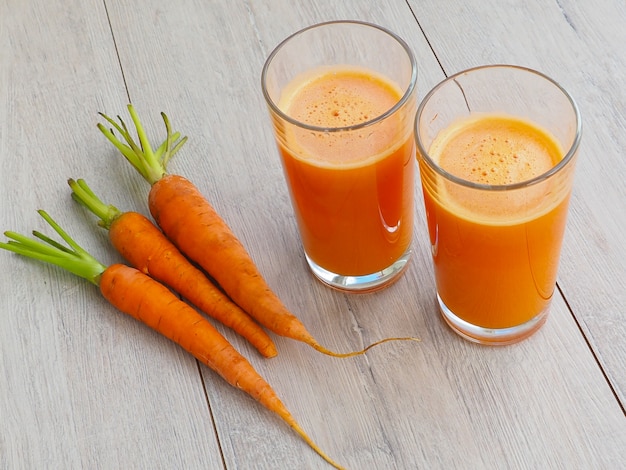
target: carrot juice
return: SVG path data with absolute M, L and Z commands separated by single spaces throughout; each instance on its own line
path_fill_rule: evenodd
M 404 112 L 396 112 L 370 125 L 362 125 L 388 112 L 401 100 L 403 93 L 394 83 L 371 70 L 353 67 L 341 66 L 317 69 L 292 82 L 282 94 L 279 106 L 287 116 L 316 129 L 301 127 L 286 127 L 278 137 L 279 148 L 305 252 L 309 261 L 329 272 L 343 276 L 365 276 L 387 268 L 409 251 L 413 230 L 415 147 L 411 126 L 415 108 L 411 106 Z
M 438 294 L 441 307 L 465 322 L 484 329 L 506 329 L 526 324 L 546 312 L 555 287 L 560 249 L 565 227 L 571 183 L 568 178 L 544 178 L 531 185 L 519 184 L 546 174 L 563 159 L 564 153 L 558 141 L 548 131 L 525 119 L 499 114 L 476 114 L 456 122 L 439 133 L 432 142 L 428 151 L 433 162 L 450 175 L 475 184 L 471 188 L 435 174 L 420 160 L 424 198 Z

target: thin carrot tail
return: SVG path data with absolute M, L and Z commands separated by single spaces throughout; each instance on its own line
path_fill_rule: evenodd
M 359 351 L 354 351 L 345 353 L 341 353 L 335 352 L 326 348 L 313 339 L 312 341 L 306 341 L 309 345 L 319 352 L 331 356 L 341 358 L 346 358 L 361 355 L 365 353 L 374 347 L 387 342 L 394 341 L 413 341 L 420 342 L 421 340 L 415 337 L 390 337 L 375 342 L 369 345 L 365 348 Z
M 314 451 L 327 462 L 335 468 L 341 470 L 345 470 L 345 467 L 340 465 L 326 454 L 312 439 L 302 428 L 279 398 L 272 392 L 268 392 L 256 398 L 264 406 L 275 413 L 297 433 L 306 443 Z
M 319 447 L 315 443 L 306 433 L 300 426 L 293 417 L 291 420 L 287 420 L 287 422 L 292 429 L 312 448 L 315 452 L 327 462 L 334 467 L 339 470 L 345 470 L 345 468 L 336 462 L 331 458 Z
M 342 353 L 331 350 L 320 344 L 306 328 L 300 320 L 284 308 L 281 315 L 283 322 L 279 325 L 270 324 L 266 326 L 277 334 L 307 344 L 317 351 L 323 354 L 334 357 L 345 358 L 361 355 L 373 348 L 384 343 L 394 341 L 411 341 L 420 342 L 421 340 L 415 337 L 391 337 L 382 339 L 371 344 L 361 350 Z

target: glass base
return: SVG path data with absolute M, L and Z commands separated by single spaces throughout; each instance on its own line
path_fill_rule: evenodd
M 495 329 L 485 328 L 468 323 L 457 316 L 447 307 L 437 293 L 437 298 L 441 313 L 447 324 L 458 334 L 467 340 L 477 343 L 488 345 L 507 345 L 519 342 L 527 338 L 537 331 L 546 322 L 548 315 L 548 307 L 526 323 L 516 326 L 507 328 Z
M 397 280 L 406 269 L 412 253 L 411 246 L 403 255 L 390 266 L 380 271 L 371 274 L 359 276 L 350 276 L 335 274 L 319 266 L 305 254 L 307 262 L 312 272 L 321 282 L 330 287 L 344 292 L 363 293 L 371 292 L 385 288 Z

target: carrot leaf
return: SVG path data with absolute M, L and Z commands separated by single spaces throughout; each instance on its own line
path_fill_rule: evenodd
M 9 241 L 5 243 L 0 242 L 0 248 L 8 250 L 20 255 L 55 265 L 81 277 L 96 285 L 99 283 L 100 275 L 107 268 L 81 247 L 43 210 L 37 211 L 65 242 L 66 246 L 37 231 L 33 231 L 35 239 L 10 231 L 3 232 Z
M 165 150 L 160 157 L 160 162 L 165 169 L 169 160 L 182 146 L 187 140 L 186 136 L 178 141 L 179 133 L 172 134 L 169 120 L 166 114 L 162 112 L 161 115 L 165 125 L 167 134 L 167 140 L 162 144 L 165 144 Z M 172 149 L 172 143 L 175 143 L 174 147 Z M 176 143 L 174 142 L 179 141 Z
M 139 144 L 135 141 L 131 135 L 125 122 L 118 116 L 119 123 L 103 113 L 99 113 L 114 129 L 109 129 L 102 123 L 98 123 L 98 128 L 131 164 L 151 185 L 155 183 L 166 174 L 167 164 L 171 158 L 182 146 L 186 142 L 187 137 L 180 138 L 179 132 L 172 133 L 168 118 L 164 113 L 160 113 L 165 123 L 167 136 L 163 143 L 154 152 L 138 115 L 133 106 L 129 103 L 128 110 L 135 128 Z M 120 133 L 121 139 L 115 136 L 115 132 Z
M 115 219 L 122 215 L 122 212 L 113 205 L 107 205 L 100 200 L 83 179 L 74 180 L 69 178 L 68 183 L 73 192 L 72 193 L 72 198 L 85 207 L 99 218 L 98 225 L 108 230 Z

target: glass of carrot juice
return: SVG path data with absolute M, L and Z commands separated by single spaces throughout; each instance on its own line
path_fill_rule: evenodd
M 262 71 L 262 89 L 268 108 L 307 263 L 314 275 L 325 284 L 340 290 L 356 292 L 372 291 L 387 286 L 402 274 L 410 258 L 413 229 L 415 156 L 413 125 L 417 105 L 416 98 L 417 68 L 413 54 L 405 42 L 392 32 L 372 24 L 354 21 L 335 21 L 315 25 L 295 33 L 279 44 L 269 56 Z
M 415 122 L 417 152 L 435 275 L 439 309 L 447 324 L 460 335 L 472 341 L 487 344 L 510 344 L 530 336 L 545 323 L 556 283 L 557 271 L 582 127 L 579 109 L 570 94 L 557 83 L 539 72 L 517 66 L 493 65 L 466 70 L 446 79 L 427 94 L 418 109 Z

